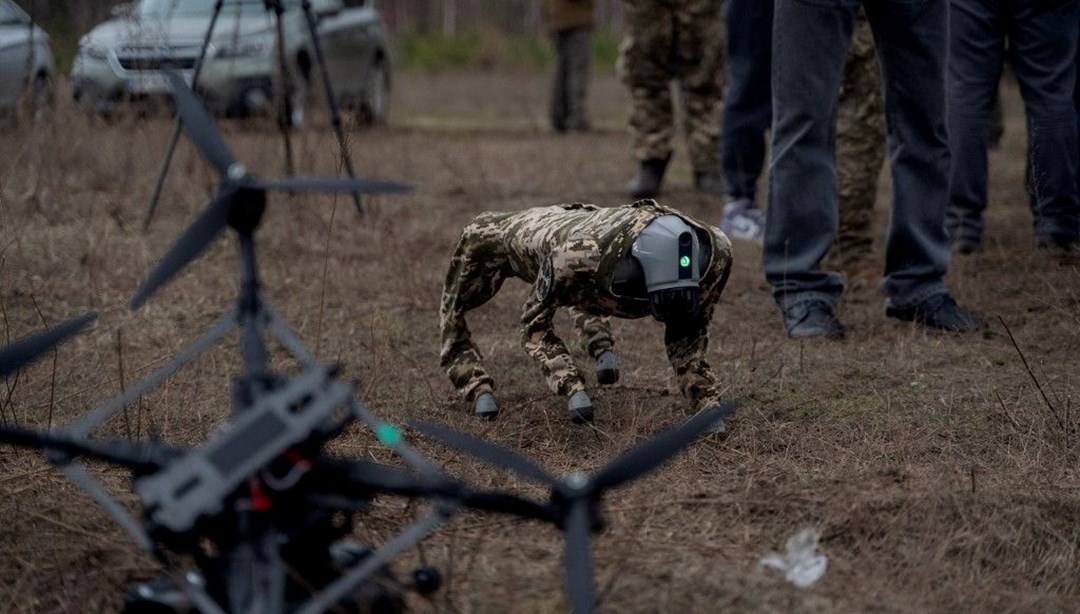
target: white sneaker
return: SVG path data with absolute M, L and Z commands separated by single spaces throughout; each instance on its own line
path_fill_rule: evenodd
M 765 226 L 765 220 L 764 213 L 750 200 L 744 198 L 728 202 L 724 207 L 720 226 L 721 230 L 731 238 L 759 243 L 763 242 L 763 237 Z

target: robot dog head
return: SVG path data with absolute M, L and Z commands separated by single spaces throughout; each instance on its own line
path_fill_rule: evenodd
M 663 215 L 652 221 L 641 233 L 632 245 L 631 255 L 641 266 L 653 316 L 660 322 L 671 322 L 686 318 L 695 319 L 700 314 L 700 292 L 699 281 L 704 269 L 708 266 L 707 250 L 703 247 L 695 229 L 677 215 Z

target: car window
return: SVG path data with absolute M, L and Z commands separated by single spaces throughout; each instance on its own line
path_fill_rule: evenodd
M 349 8 L 362 8 L 366 6 L 370 3 L 369 0 L 343 0 L 344 7 Z
M 212 15 L 217 0 L 142 0 L 138 5 L 137 14 L 142 17 L 167 18 L 173 16 L 187 16 Z M 263 0 L 225 0 L 222 10 L 227 13 L 235 13 L 238 9 L 242 12 L 266 12 L 266 6 Z M 287 8 L 297 4 L 299 0 L 285 0 L 284 4 Z
M 27 18 L 23 12 L 17 7 L 12 4 L 9 0 L 0 0 L 0 24 L 23 24 L 27 23 Z

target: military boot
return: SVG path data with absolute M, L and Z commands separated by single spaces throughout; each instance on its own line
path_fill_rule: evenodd
M 627 190 L 633 199 L 655 198 L 659 194 L 664 174 L 671 156 L 660 159 L 648 159 L 641 162 L 637 172 L 627 185 Z

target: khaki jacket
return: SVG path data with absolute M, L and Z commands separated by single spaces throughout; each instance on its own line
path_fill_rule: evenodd
M 583 27 L 591 27 L 594 23 L 594 7 L 593 0 L 543 0 L 544 20 L 551 34 L 571 29 Z

